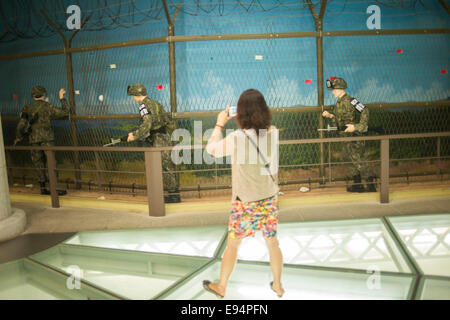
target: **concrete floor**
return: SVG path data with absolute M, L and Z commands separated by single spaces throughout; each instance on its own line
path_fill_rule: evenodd
M 37 233 L 52 233 L 75 232 L 87 230 L 106 230 L 193 226 L 206 225 L 227 225 L 230 207 L 230 201 L 225 198 L 217 200 L 187 201 L 180 204 L 172 204 L 166 205 L 166 217 L 149 217 L 147 203 L 141 203 L 110 200 L 98 201 L 67 196 L 61 198 L 61 208 L 51 208 L 49 196 L 11 194 L 12 205 L 25 210 L 27 217 L 27 227 L 24 234 Z M 379 194 L 352 194 L 333 191 L 332 193 L 320 190 L 305 194 L 298 192 L 288 192 L 280 198 L 280 222 L 347 219 L 416 214 L 439 213 L 450 213 L 450 185 L 446 184 L 433 187 L 391 190 L 389 204 L 379 204 Z

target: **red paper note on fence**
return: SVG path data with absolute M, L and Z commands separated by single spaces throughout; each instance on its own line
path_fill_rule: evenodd
M 158 85 L 157 84 L 156 89 L 160 90 L 164 88 L 163 87 L 162 85 Z
M 401 49 L 397 49 L 396 52 L 399 53 L 403 53 L 403 50 Z
M 448 72 L 448 70 L 446 69 L 442 69 L 441 72 L 441 74 L 447 74 Z
M 305 79 L 305 83 L 312 83 L 312 79 Z

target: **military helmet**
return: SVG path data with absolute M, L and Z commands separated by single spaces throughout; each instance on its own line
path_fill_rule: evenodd
M 131 96 L 145 96 L 147 95 L 147 91 L 144 85 L 138 83 L 127 87 L 127 94 Z
M 31 91 L 31 96 L 34 98 L 40 97 L 45 95 L 46 93 L 46 89 L 42 86 L 37 85 L 33 87 Z
M 347 84 L 345 80 L 341 78 L 335 78 L 332 80 L 326 80 L 326 84 L 327 88 L 331 90 L 336 89 L 345 89 L 347 88 Z

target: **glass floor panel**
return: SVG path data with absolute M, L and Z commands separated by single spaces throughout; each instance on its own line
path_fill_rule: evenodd
M 220 242 L 226 231 L 225 226 L 207 226 L 203 227 L 175 228 L 166 228 L 135 230 L 99 231 L 80 232 L 72 238 L 65 242 L 71 244 L 91 246 L 115 249 L 119 249 L 148 252 L 174 254 L 192 256 L 200 256 L 212 258 Z
M 7 263 L 0 265 L 0 300 L 66 300 L 107 299 L 115 299 L 116 297 L 106 294 L 88 286 L 84 286 L 78 290 L 68 290 L 67 285 L 67 277 L 26 259 L 23 259 Z
M 388 218 L 396 230 L 404 244 L 406 245 L 409 252 L 417 262 L 425 275 L 434 275 L 450 277 L 450 214 L 445 214 L 431 215 L 426 215 L 414 216 L 392 217 Z
M 61 245 L 36 254 L 30 258 L 70 274 L 80 274 L 81 278 L 96 286 L 118 294 L 123 297 L 130 299 L 151 299 L 194 271 L 207 263 L 210 259 L 194 257 L 182 257 L 167 255 L 163 255 L 96 248 L 79 247 L 67 245 Z
M 280 223 L 278 227 L 278 238 L 283 257 L 284 263 L 289 264 L 324 266 L 367 270 L 372 269 L 384 271 L 412 273 L 402 255 L 380 219 L 361 219 L 359 220 L 346 220 L 330 221 L 308 222 Z M 269 255 L 262 235 L 259 231 L 254 238 L 244 238 L 239 250 L 238 259 L 248 261 L 269 261 Z
M 0 266 L 0 300 L 54 300 L 61 299 L 64 297 L 53 292 L 35 282 L 25 270 L 22 259 L 11 263 L 4 264 Z
M 282 299 L 290 300 L 300 299 L 304 300 L 313 299 L 350 299 L 354 300 L 373 299 L 407 299 L 412 280 L 412 276 L 396 276 L 382 275 L 379 288 L 368 285 L 370 275 L 363 273 L 354 273 L 318 270 L 302 269 L 294 267 L 284 267 L 282 279 L 285 293 Z M 260 300 L 279 299 L 270 288 L 269 284 L 272 279 L 270 265 L 265 265 L 239 262 L 236 266 L 230 278 L 225 299 L 238 300 L 244 299 L 251 300 Z M 214 300 L 219 298 L 204 290 L 202 284 L 203 280 L 217 281 L 220 270 L 220 261 L 216 261 L 190 280 L 184 283 L 162 298 L 172 300 Z
M 203 290 L 202 280 L 217 281 L 220 271 L 220 259 L 227 235 L 225 226 L 80 232 L 64 243 L 21 260 L 0 265 L 0 299 L 217 299 L 214 295 Z M 450 280 L 449 243 L 450 214 L 393 217 L 386 219 L 364 219 L 285 223 L 279 223 L 278 235 L 285 262 L 282 279 L 286 293 L 283 299 L 411 299 L 450 299 Z M 231 276 L 226 299 L 266 300 L 279 298 L 270 289 L 269 284 L 272 279 L 267 250 L 262 236 L 259 231 L 256 237 L 244 239 L 239 250 L 239 260 Z M 81 289 L 71 291 L 67 284 L 76 269 L 81 271 Z M 414 293 L 417 276 L 406 261 L 408 254 L 424 273 Z M 378 278 L 370 271 L 380 271 Z M 381 280 L 374 283 L 373 278 Z
M 420 299 L 425 300 L 450 300 L 450 279 L 445 280 L 443 279 L 425 279 Z

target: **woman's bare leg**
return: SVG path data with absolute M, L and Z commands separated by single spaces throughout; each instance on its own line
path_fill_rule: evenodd
M 227 242 L 227 246 L 224 252 L 222 260 L 220 274 L 220 280 L 216 283 L 210 283 L 209 287 L 223 296 L 225 295 L 228 280 L 233 270 L 236 263 L 237 257 L 238 248 L 241 242 L 241 239 L 235 239 L 228 237 Z
M 266 239 L 266 244 L 268 248 L 270 257 L 270 263 L 272 271 L 273 277 L 273 284 L 272 286 L 279 296 L 283 295 L 284 291 L 281 284 L 281 277 L 283 265 L 283 258 L 281 250 L 280 250 L 278 241 L 276 237 L 272 237 L 274 238 Z

